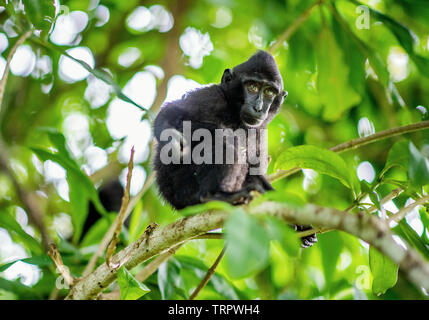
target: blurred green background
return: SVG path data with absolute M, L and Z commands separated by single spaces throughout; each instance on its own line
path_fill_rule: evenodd
M 0 5 L 0 75 L 4 72 L 9 54 L 15 43 L 30 28 L 36 31 L 18 48 L 10 64 L 10 72 L 0 110 L 1 153 L 4 159 L 0 172 L 0 299 L 44 299 L 65 297 L 67 289 L 58 290 L 59 274 L 46 252 L 42 236 L 44 232 L 57 243 L 64 262 L 75 277 L 79 277 L 117 213 L 103 212 L 85 224 L 90 203 L 99 204 L 96 190 L 118 179 L 124 187 L 131 145 L 136 149 L 131 194 L 137 195 L 150 173 L 151 119 L 164 102 L 179 98 L 188 90 L 210 83 L 219 83 L 223 70 L 243 62 L 258 49 L 272 49 L 289 93 L 279 114 L 269 126 L 270 174 L 280 154 L 292 146 L 307 144 L 325 148 L 379 131 L 426 120 L 429 102 L 429 6 L 426 0 L 317 1 L 281 0 L 204 0 L 200 1 L 76 0 L 65 1 L 1 0 Z M 333 231 L 319 235 L 319 243 L 302 251 L 295 242 L 273 240 L 264 223 L 237 216 L 229 222 L 229 234 L 249 232 L 264 248 L 255 253 L 241 237 L 232 237 L 238 247 L 249 249 L 236 259 L 246 271 L 239 278 L 227 256 L 220 264 L 214 276 L 197 298 L 205 299 L 427 299 L 427 294 L 414 286 L 393 266 L 385 270 L 387 280 L 374 281 L 375 269 L 369 262 L 369 245 L 343 232 Z M 424 194 L 429 182 L 429 136 L 426 130 L 380 141 L 341 155 L 352 175 L 361 181 L 361 190 L 354 193 L 337 179 L 308 169 L 273 183 L 285 202 L 311 203 L 343 210 L 353 204 L 362 210 L 375 206 L 378 215 L 395 212 Z M 151 290 L 139 299 L 187 299 L 223 248 L 223 240 L 192 240 L 184 245 L 144 283 Z M 121 234 L 121 247 L 135 241 L 151 221 L 163 225 L 182 218 L 158 196 L 155 184 L 151 186 L 137 204 Z M 415 247 L 429 260 L 429 219 L 425 207 L 417 207 L 397 228 L 397 240 Z M 398 186 L 406 191 L 381 209 L 379 201 Z M 142 120 L 144 113 L 139 106 L 154 111 Z M 257 266 L 250 265 L 255 254 L 261 259 Z M 36 222 L 28 210 L 41 214 Z M 288 240 L 293 239 L 286 228 L 281 228 Z M 66 54 L 82 61 L 72 61 Z M 136 274 L 143 265 L 130 272 Z

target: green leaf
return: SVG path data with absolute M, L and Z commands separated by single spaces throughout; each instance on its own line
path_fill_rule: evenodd
M 376 19 L 382 22 L 393 34 L 397 39 L 399 43 L 404 49 L 410 57 L 414 62 L 422 75 L 429 78 L 429 59 L 423 57 L 417 54 L 414 50 L 415 39 L 417 38 L 412 32 L 412 31 L 402 24 L 394 19 L 380 12 L 369 7 L 371 15 Z M 359 1 L 353 0 L 354 3 L 358 5 L 362 5 Z
M 395 285 L 397 281 L 398 275 L 398 266 L 388 258 L 372 246 L 370 246 L 369 253 L 369 263 L 370 267 L 373 277 L 372 290 L 375 295 L 379 295 L 384 294 L 387 290 Z
M 99 212 L 104 215 L 106 212 L 99 199 L 98 194 L 94 186 L 88 176 L 79 169 L 78 164 L 66 154 L 55 153 L 36 147 L 32 147 L 31 150 L 43 161 L 51 160 L 62 166 L 67 171 L 67 179 L 69 186 L 69 195 L 72 214 L 72 220 L 74 229 L 73 240 L 76 243 L 80 237 L 84 223 L 88 213 L 88 202 L 91 200 Z M 56 143 L 60 142 L 56 139 Z M 65 149 L 64 145 L 61 149 Z
M 371 48 L 362 42 L 362 49 L 365 53 L 365 54 L 368 59 L 369 63 L 377 76 L 379 81 L 387 88 L 391 85 L 390 76 L 389 72 L 385 63 L 380 56 L 378 52 L 375 51 Z
M 286 204 L 292 207 L 303 207 L 307 202 L 303 195 L 299 193 L 294 193 L 282 191 L 273 190 L 265 193 L 255 198 L 249 205 L 249 207 L 255 207 L 266 201 L 273 201 Z
M 201 282 L 202 278 L 207 272 L 208 268 L 204 263 L 194 257 L 181 255 L 176 255 L 173 259 L 177 260 L 181 267 L 181 272 L 189 272 L 193 273 L 193 277 L 192 290 Z M 232 300 L 236 300 L 240 299 L 239 295 L 236 293 L 240 293 L 238 289 L 236 288 L 221 275 L 216 272 L 212 276 L 206 286 L 206 287 L 210 287 L 214 290 L 219 294 L 227 299 Z M 245 299 L 247 297 L 240 297 Z
M 398 225 L 393 228 L 394 233 L 395 232 L 409 243 L 418 251 L 428 260 L 429 260 L 429 247 L 421 237 L 403 220 L 401 220 L 398 224 Z
M 0 227 L 5 229 L 16 234 L 31 251 L 35 254 L 39 255 L 43 253 L 44 251 L 40 243 L 22 229 L 21 225 L 5 210 L 0 208 Z
M 414 145 L 411 141 L 409 144 L 409 177 L 411 181 L 414 185 L 418 187 L 423 186 L 429 184 L 429 165 L 428 161 L 420 152 Z
M 321 174 L 326 174 L 339 180 L 346 186 L 355 190 L 359 190 L 360 186 L 357 186 L 359 183 L 350 173 L 345 161 L 337 154 L 335 152 L 310 145 L 303 145 L 286 149 L 283 153 L 280 154 L 275 164 L 275 170 L 281 169 L 282 170 L 287 170 L 296 167 L 310 169 L 312 169 Z
M 69 192 L 70 206 L 72 215 L 73 231 L 73 242 L 77 244 L 78 238 L 79 239 L 82 232 L 85 221 L 88 215 L 89 207 L 89 203 L 90 197 L 84 188 L 80 187 L 82 180 L 80 176 L 75 174 L 67 173 L 67 179 L 69 186 Z
M 68 165 L 73 166 L 78 169 L 79 168 L 77 164 L 71 155 L 68 149 L 66 144 L 66 140 L 63 134 L 56 129 L 54 128 L 46 127 L 42 127 L 37 130 L 48 135 L 49 139 L 53 145 L 57 150 L 57 153 L 61 155 L 64 157 L 64 161 L 68 161 Z
M 360 102 L 361 98 L 353 89 L 349 83 L 349 67 L 344 61 L 343 52 L 336 42 L 331 30 L 325 26 L 319 34 L 317 56 L 318 64 L 318 73 L 317 86 L 321 102 L 325 107 L 323 115 L 324 119 L 331 121 L 339 119 L 344 112 Z
M 36 265 L 40 267 L 43 267 L 52 265 L 53 263 L 52 259 L 49 256 L 45 255 L 40 255 L 38 256 L 33 256 L 28 258 L 18 259 L 8 263 L 1 265 L 0 266 L 0 272 L 3 272 L 13 265 L 17 262 L 20 261 L 29 264 Z
M 423 232 L 422 237 L 422 239 L 426 246 L 429 246 L 429 238 L 427 234 L 429 233 L 429 215 L 427 211 L 427 206 L 420 208 L 419 212 L 420 218 L 422 222 L 425 229 Z
M 270 240 L 267 231 L 263 228 L 258 220 L 254 217 L 250 216 L 243 211 L 238 209 L 231 214 L 225 225 L 227 247 L 226 254 L 226 265 L 229 275 L 233 278 L 244 278 L 262 269 L 267 265 L 269 257 L 269 244 Z
M 128 231 L 129 233 L 128 242 L 129 244 L 137 240 L 144 231 L 144 230 L 149 223 L 150 223 L 148 214 L 143 211 L 143 201 L 139 201 L 134 208 L 131 214 Z
M 344 21 L 339 21 L 340 17 L 337 19 L 332 19 L 332 29 L 334 33 L 336 40 L 341 47 L 344 54 L 346 64 L 350 67 L 349 78 L 349 83 L 357 93 L 361 94 L 364 92 L 365 78 L 366 77 L 365 64 L 366 57 L 363 51 L 359 47 L 360 44 L 353 39 L 349 34 L 350 30 L 343 28 L 341 24 Z M 336 10 L 334 1 L 332 5 L 335 11 Z M 338 16 L 340 14 L 337 12 Z
M 98 245 L 101 241 L 108 230 L 114 221 L 117 214 L 107 214 L 97 220 L 85 234 L 83 239 L 80 244 L 81 247 L 85 247 L 93 245 Z
M 20 283 L 19 280 L 11 281 L 0 277 L 0 289 L 4 289 L 4 290 L 12 292 L 20 297 L 18 298 L 20 299 L 29 300 L 42 299 L 42 298 L 41 294 L 34 290 L 34 289 Z
M 22 0 L 27 16 L 36 29 L 41 30 L 46 35 L 50 30 L 55 17 L 55 11 L 54 0 Z
M 151 291 L 144 284 L 137 281 L 127 269 L 123 265 L 118 271 L 117 277 L 117 281 L 120 289 L 121 300 L 136 300 Z
M 343 242 L 340 234 L 336 231 L 331 232 L 318 235 L 318 245 L 321 251 L 322 262 L 325 278 L 328 285 L 332 284 L 332 279 L 334 278 L 337 268 L 336 268 L 339 257 L 343 247 Z
M 139 109 L 145 112 L 142 119 L 148 115 L 152 116 L 154 115 L 152 111 L 145 108 L 140 105 L 123 93 L 119 85 L 115 81 L 111 75 L 106 71 L 102 69 L 94 68 L 94 69 L 84 61 L 80 59 L 75 58 L 62 48 L 54 44 L 44 41 L 33 40 L 36 42 L 45 47 L 55 51 L 65 56 L 70 59 L 79 64 L 90 73 L 95 76 L 95 77 L 112 86 L 113 89 L 118 98 L 133 105 Z
M 368 194 L 370 199 L 379 211 L 380 209 L 381 211 L 380 199 L 377 193 L 375 192 L 371 192 Z
M 366 180 L 362 180 L 360 181 L 361 191 L 363 193 L 368 193 L 368 194 L 372 192 L 372 187 L 370 183 L 369 184 Z
M 294 257 L 298 256 L 301 246 L 301 242 L 297 235 L 295 231 L 284 222 L 274 217 L 266 216 L 265 221 L 267 225 L 268 233 L 271 240 L 275 240 L 279 242 L 284 250 L 289 256 Z
M 188 297 L 184 290 L 184 283 L 183 279 L 180 274 L 181 264 L 177 260 L 173 259 L 169 259 L 158 268 L 157 276 L 158 284 L 161 294 L 162 300 L 169 300 L 175 298 L 177 299 L 177 295 L 187 299 Z
M 385 88 L 392 98 L 398 100 L 401 105 L 403 100 L 398 91 L 394 83 L 390 79 L 390 75 L 387 66 L 378 53 L 365 43 L 358 37 L 355 34 L 341 16 L 333 3 L 332 5 L 333 9 L 336 14 L 334 15 L 335 19 L 334 21 L 338 21 L 341 26 L 334 24 L 334 30 L 336 33 L 341 32 L 336 29 L 339 29 L 347 31 L 347 36 L 344 37 L 352 40 L 357 45 L 352 49 L 348 49 L 353 51 L 358 50 L 367 58 L 370 65 L 377 76 L 378 79 Z M 355 79 L 358 75 L 355 69 L 357 64 L 349 64 L 349 65 L 354 67 L 351 70 L 351 84 L 355 83 L 352 78 L 352 74 L 356 74 Z M 359 62 L 358 61 L 355 57 L 355 61 Z M 360 69 L 359 65 L 357 69 Z M 357 89 L 355 85 L 355 89 Z M 346 33 L 342 32 L 344 34 Z M 358 91 L 360 93 L 362 92 Z
M 421 220 L 425 228 L 429 229 L 429 215 L 427 211 L 427 207 L 422 207 L 421 209 L 420 207 L 419 213 Z
M 409 157 L 409 141 L 405 140 L 400 140 L 393 145 L 389 152 L 383 172 L 384 172 L 391 168 L 392 167 L 397 166 L 402 168 L 406 170 L 408 170 Z

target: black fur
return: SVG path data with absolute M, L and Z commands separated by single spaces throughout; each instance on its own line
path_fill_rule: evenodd
M 154 122 L 154 133 L 157 140 L 157 150 L 154 160 L 154 169 L 156 173 L 156 180 L 161 194 L 174 208 L 179 209 L 211 200 L 220 200 L 229 202 L 233 204 L 243 204 L 251 200 L 250 191 L 255 190 L 262 193 L 273 189 L 264 175 L 266 167 L 260 175 L 249 175 L 250 163 L 238 164 L 162 164 L 160 157 L 160 151 L 168 142 L 160 141 L 161 132 L 165 129 L 173 128 L 182 133 L 183 121 L 191 121 L 192 127 L 192 132 L 200 128 L 208 129 L 215 137 L 214 130 L 228 128 L 234 130 L 241 128 L 246 129 L 250 127 L 257 130 L 258 142 L 260 130 L 265 128 L 278 112 L 286 93 L 283 89 L 283 81 L 274 59 L 268 52 L 258 51 L 249 60 L 231 69 L 226 69 L 220 83 L 197 89 L 186 94 L 181 99 L 165 104 L 161 109 Z M 258 93 L 260 98 L 259 108 L 255 108 L 255 96 L 251 98 L 246 86 L 247 81 L 255 83 L 261 88 L 259 92 L 268 87 L 275 90 L 275 96 L 269 99 L 262 93 Z M 255 115 L 259 122 L 254 126 L 247 124 L 252 122 L 251 117 Z M 246 152 L 252 151 L 258 146 L 246 144 Z M 268 150 L 262 150 L 266 156 Z

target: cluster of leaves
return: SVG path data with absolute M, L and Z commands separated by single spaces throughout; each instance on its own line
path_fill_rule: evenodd
M 186 1 L 185 13 L 174 19 L 179 32 L 140 31 L 130 30 L 125 21 L 140 4 L 137 0 L 107 0 L 101 4 L 110 11 L 110 21 L 98 28 L 93 1 L 61 1 L 71 12 L 80 10 L 87 14 L 89 22 L 72 46 L 58 46 L 49 39 L 59 14 L 59 2 L 39 0 L 6 1 L 0 18 L 9 46 L 2 54 L 5 58 L 20 34 L 31 28 L 35 31 L 27 43 L 40 55 L 47 55 L 52 61 L 52 72 L 43 78 L 10 76 L 0 114 L 0 133 L 10 150 L 12 167 L 17 180 L 43 210 L 45 222 L 52 237 L 56 240 L 64 262 L 74 276 L 80 276 L 93 253 L 113 221 L 115 214 L 106 212 L 98 199 L 96 185 L 83 171 L 87 160 L 71 152 L 62 128 L 65 117 L 72 112 L 84 114 L 90 122 L 90 135 L 94 145 L 109 152 L 109 160 L 115 161 L 120 140 L 113 139 L 105 125 L 110 103 L 115 96 L 129 103 L 128 108 L 143 108 L 121 90 L 134 73 L 149 65 L 159 65 L 168 77 L 172 62 L 181 67 L 172 70 L 201 83 L 218 82 L 223 70 L 241 62 L 258 48 L 266 48 L 315 1 Z M 427 119 L 429 61 L 428 39 L 429 31 L 429 10 L 423 1 L 379 1 L 376 9 L 368 6 L 368 29 L 358 29 L 356 22 L 358 1 L 327 1 L 316 6 L 276 55 L 289 95 L 281 112 L 269 126 L 270 173 L 296 167 L 314 170 L 310 176 L 299 173 L 275 183 L 276 191 L 259 197 L 252 205 L 271 200 L 295 206 L 311 203 L 343 210 L 352 206 L 369 214 L 391 214 L 384 209 L 380 200 L 397 187 L 404 191 L 392 201 L 398 209 L 405 207 L 410 199 L 417 199 L 427 192 L 429 181 L 428 153 L 429 135 L 425 130 L 394 141 L 386 139 L 340 155 L 325 148 L 365 135 L 358 128 L 363 118 L 378 131 Z M 128 224 L 121 234 L 121 246 L 131 243 L 139 237 L 150 221 L 165 224 L 184 216 L 214 209 L 230 210 L 231 216 L 224 228 L 228 245 L 225 258 L 198 297 L 204 299 L 250 299 L 259 298 L 282 299 L 298 298 L 361 299 L 393 299 L 424 298 L 423 294 L 398 272 L 398 267 L 373 247 L 369 248 L 353 236 L 336 231 L 320 234 L 318 245 L 302 251 L 295 232 L 284 223 L 268 217 L 259 219 L 249 216 L 242 210 L 220 203 L 212 203 L 174 212 L 161 200 L 153 185 L 134 208 Z M 26 251 L 26 257 L 11 261 L 0 243 L 0 298 L 48 298 L 58 285 L 59 276 L 41 244 L 40 232 L 21 222 L 17 213 L 23 206 L 19 193 L 7 174 L 0 171 L 0 228 Z M 131 270 L 119 269 L 117 282 L 123 299 L 188 299 L 223 246 L 223 240 L 193 240 L 186 244 L 142 284 L 133 277 L 144 265 Z M 88 82 L 65 83 L 57 76 L 60 56 L 71 57 L 92 75 L 110 85 L 114 94 L 103 106 L 95 109 L 82 97 Z M 174 61 L 164 62 L 169 42 L 179 43 L 179 35 L 189 26 L 208 33 L 215 48 L 198 70 L 188 66 L 180 51 Z M 429 260 L 429 216 L 425 206 L 413 220 L 402 220 L 393 229 L 397 236 Z M 53 161 L 65 169 L 70 199 L 64 200 L 46 179 L 43 172 L 36 170 L 34 156 L 43 161 Z M 29 286 L 7 274 L 21 264 L 38 266 L 38 280 Z M 86 46 L 95 54 L 96 68 L 70 56 L 65 50 L 78 45 Z M 69 240 L 54 230 L 54 221 L 60 212 L 66 213 L 72 220 L 73 234 Z M 406 58 L 406 76 L 399 81 L 393 77 L 394 67 L 389 66 L 393 48 Z M 130 47 L 137 48 L 142 57 L 126 68 L 118 64 L 118 57 Z M 99 210 L 100 218 L 82 235 L 90 201 Z M 369 161 L 375 176 L 367 181 L 357 175 L 357 166 L 363 161 Z M 172 1 L 148 1 L 147 7 L 162 4 L 170 13 L 176 9 Z M 231 20 L 220 28 L 216 20 L 223 15 Z M 53 86 L 47 94 L 40 89 L 46 82 Z M 151 164 L 147 160 L 141 164 L 148 172 Z M 66 287 L 61 288 L 60 297 L 67 293 Z M 5 31 L 12 26 L 16 34 Z M 418 231 L 412 226 L 421 223 Z

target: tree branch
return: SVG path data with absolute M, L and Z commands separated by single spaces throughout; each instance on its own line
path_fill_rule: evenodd
M 371 143 L 388 138 L 420 130 L 429 129 L 429 120 L 420 122 L 409 125 L 393 128 L 378 132 L 374 134 L 365 137 L 354 139 L 344 143 L 337 145 L 333 147 L 329 148 L 329 150 L 339 153 L 358 148 Z M 273 182 L 297 172 L 301 169 L 297 167 L 287 170 L 281 170 L 269 176 L 269 180 Z
M 408 276 L 411 281 L 418 286 L 429 290 L 429 264 L 422 259 L 413 249 L 406 250 L 395 242 L 386 222 L 375 216 L 363 213 L 353 214 L 347 213 L 333 209 L 323 208 L 313 205 L 308 205 L 302 208 L 289 208 L 281 204 L 273 202 L 265 202 L 249 210 L 249 214 L 256 215 L 270 215 L 275 216 L 289 223 L 304 225 L 313 225 L 325 228 L 331 228 L 347 232 L 371 244 L 397 264 Z M 122 261 L 122 257 L 127 257 L 133 249 L 133 254 L 124 265 L 127 269 L 131 269 L 146 260 L 192 238 L 222 226 L 229 215 L 226 211 L 211 211 L 184 218 L 166 226 L 157 228 L 138 249 L 134 251 L 134 242 L 113 256 L 116 261 Z M 76 283 L 69 293 L 66 299 L 94 299 L 115 280 L 117 270 L 112 270 L 104 263 L 98 267 L 95 271 Z
M 129 205 L 130 197 L 130 187 L 132 175 L 134 154 L 134 147 L 132 147 L 129 161 L 128 165 L 128 169 L 126 185 L 122 199 L 121 207 L 117 216 L 114 223 L 116 226 L 115 230 L 114 230 L 112 238 L 107 249 L 106 257 L 106 261 L 107 265 L 111 268 L 117 268 L 120 267 L 112 264 L 111 258 L 115 251 L 116 250 L 116 246 L 119 240 L 119 236 L 122 228 L 123 223 L 125 219 L 126 211 Z
M 426 204 L 429 200 L 429 196 L 425 196 L 423 197 L 416 200 L 416 201 L 409 205 L 403 208 L 396 213 L 390 216 L 387 220 L 387 222 L 391 222 L 393 221 L 398 222 L 404 218 L 410 212 L 417 206 Z
M 65 266 L 61 257 L 60 253 L 58 249 L 54 243 L 51 243 L 48 252 L 48 254 L 54 262 L 58 270 L 66 282 L 69 286 L 73 286 L 75 280 L 71 274 L 67 266 Z
M 380 205 L 381 207 L 385 205 L 388 202 L 399 196 L 404 190 L 401 188 L 397 188 L 392 191 L 380 201 Z M 373 207 L 368 210 L 369 214 L 370 213 L 377 211 L 377 207 Z

